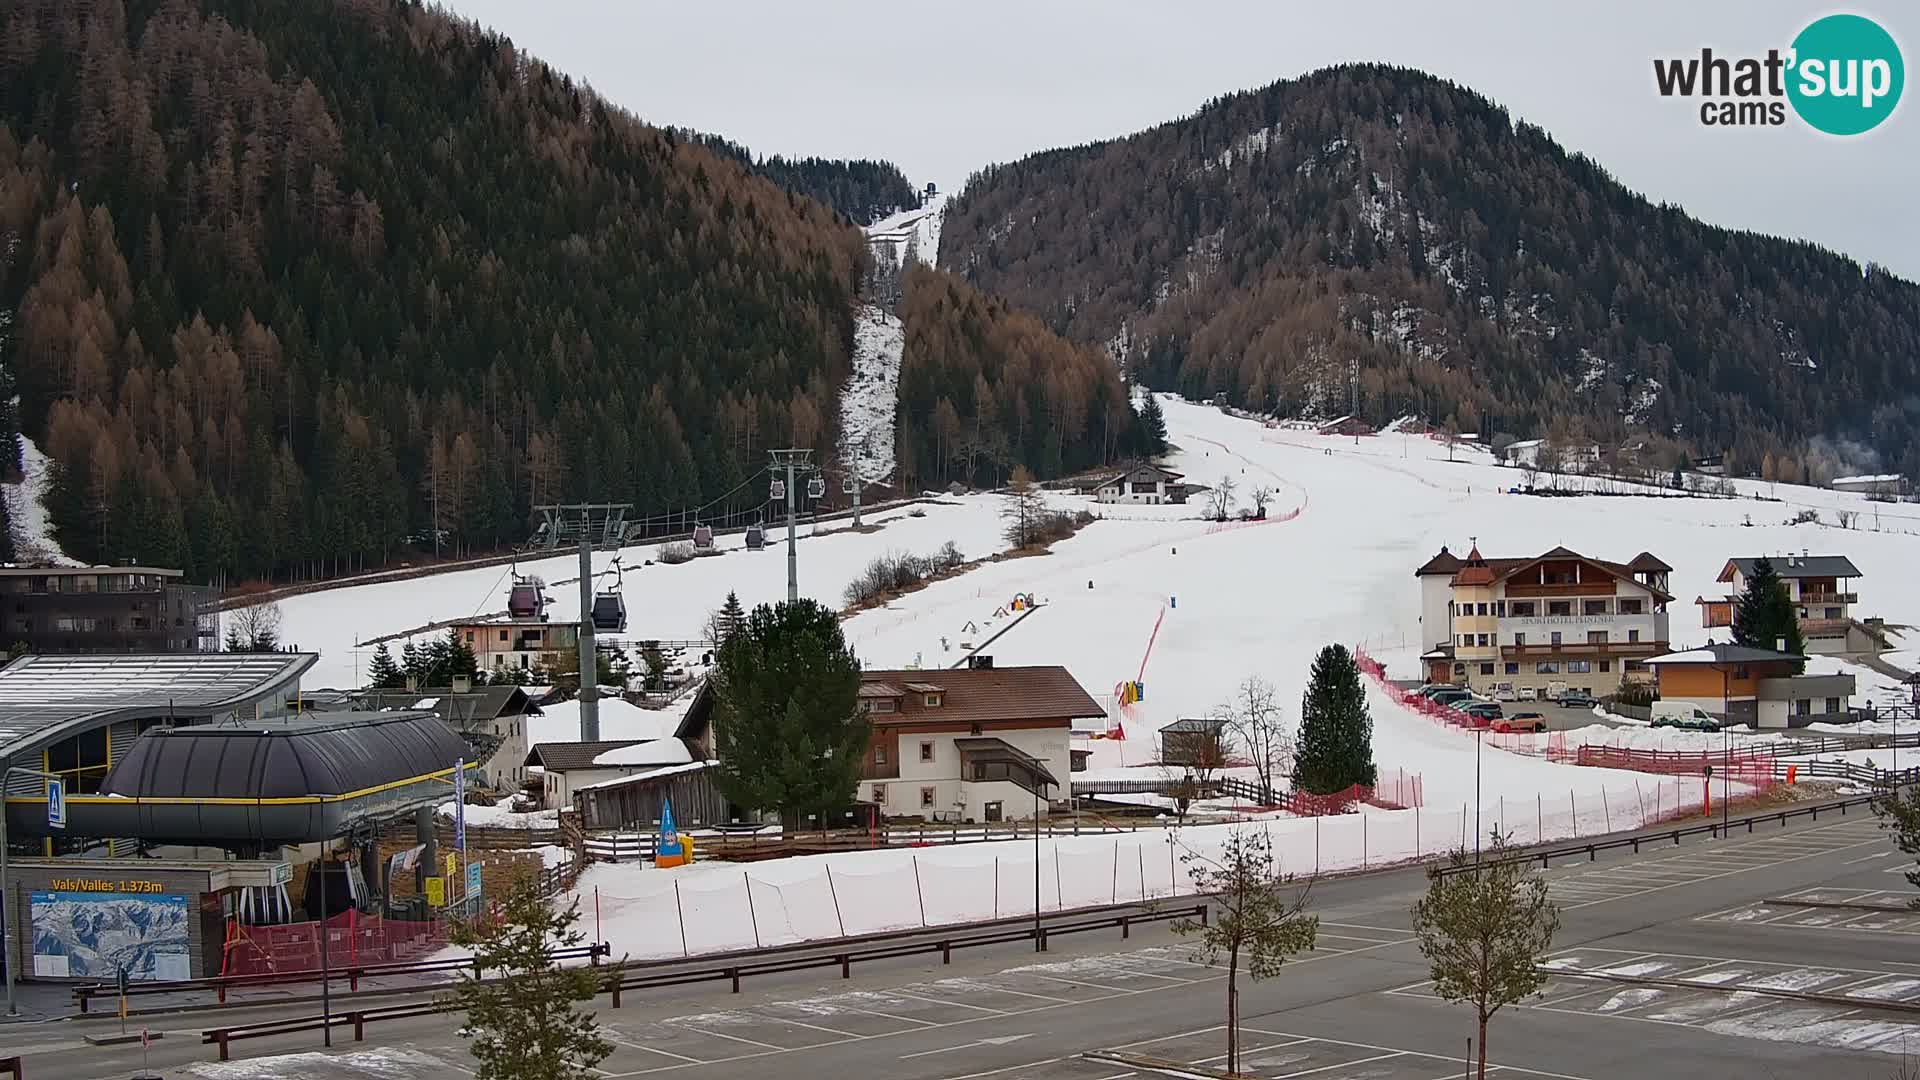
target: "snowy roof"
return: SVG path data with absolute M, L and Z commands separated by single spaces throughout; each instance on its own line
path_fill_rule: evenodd
M 1769 559 L 1778 577 L 1788 579 L 1838 577 L 1861 577 L 1861 571 L 1845 556 L 1810 556 L 1787 555 Z M 1717 580 L 1730 583 L 1735 569 L 1744 577 L 1752 577 L 1759 557 L 1740 557 L 1729 560 Z
M 224 714 L 293 689 L 298 677 L 319 658 L 311 653 L 213 654 L 27 655 L 0 669 L 0 762 L 75 730 L 107 725 L 117 719 L 174 715 L 186 720 Z
M 684 764 L 693 760 L 693 756 L 684 742 L 676 738 L 662 738 L 644 742 L 635 743 L 603 752 L 593 759 L 592 764 L 598 766 L 661 765 Z
M 684 763 L 665 766 L 591 784 L 575 789 L 579 791 L 600 790 L 633 784 L 649 782 L 672 776 L 700 771 L 718 765 L 717 761 L 693 761 Z
M 549 742 L 530 747 L 525 765 L 542 767 L 548 771 L 564 771 L 595 767 L 595 761 L 602 753 L 632 745 L 638 740 L 603 740 L 587 742 Z
M 884 718 L 887 724 L 923 722 L 927 723 L 960 724 L 1000 721 L 1043 723 L 1106 716 L 1106 712 L 1063 666 L 959 668 L 939 672 L 944 688 L 939 706 L 925 706 L 921 698 L 905 696 L 900 712 Z M 868 671 L 862 675 L 864 685 L 916 681 L 923 671 Z
M 681 720 L 681 709 L 659 710 L 644 709 L 617 697 L 603 696 L 598 703 L 599 733 L 603 738 L 630 741 L 644 741 L 673 735 Z M 579 702 L 575 700 L 540 706 L 540 715 L 527 717 L 525 728 L 529 749 L 545 743 L 578 741 L 580 734 Z
M 1650 665 L 1735 664 L 1801 660 L 1806 659 L 1799 655 L 1733 644 L 1713 644 L 1704 647 L 1650 658 L 1644 662 Z

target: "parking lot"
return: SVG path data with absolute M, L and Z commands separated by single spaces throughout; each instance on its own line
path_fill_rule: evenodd
M 1726 841 L 1698 842 L 1666 849 L 1655 839 L 1640 858 L 1597 864 L 1575 863 L 1548 871 L 1550 894 L 1567 909 L 1636 897 L 1673 888 L 1740 875 L 1840 853 L 1884 848 L 1886 838 L 1872 818 L 1857 817 L 1847 820 L 1753 838 L 1738 834 Z

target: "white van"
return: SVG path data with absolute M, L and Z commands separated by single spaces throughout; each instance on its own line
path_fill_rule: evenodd
M 1655 701 L 1650 710 L 1652 727 L 1669 727 L 1708 731 L 1719 731 L 1721 726 L 1718 720 L 1697 704 L 1678 701 Z

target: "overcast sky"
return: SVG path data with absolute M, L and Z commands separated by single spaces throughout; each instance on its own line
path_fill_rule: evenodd
M 1910 91 L 1894 116 L 1870 134 L 1843 140 L 1822 136 L 1791 119 L 1785 128 L 1703 128 L 1695 104 L 1656 95 L 1651 58 L 1695 54 L 1706 44 L 1722 55 L 1757 55 L 1788 44 L 1806 22 L 1835 9 L 1818 2 L 1556 4 L 1536 1 L 1449 5 L 1426 2 L 1308 3 L 1273 0 L 967 0 L 946 4 L 874 0 L 658 2 L 651 0 L 441 0 L 453 10 L 494 28 L 648 121 L 720 133 L 763 155 L 881 158 L 893 161 L 915 182 L 957 190 L 973 170 L 1041 150 L 1126 134 L 1193 111 L 1209 98 L 1344 62 L 1379 61 L 1418 68 L 1472 87 L 1602 164 L 1627 186 L 1716 224 L 1804 238 L 1920 280 L 1920 104 Z M 1920 60 L 1920 8 L 1880 0 L 1848 10 L 1875 18 L 1901 41 L 1909 70 Z

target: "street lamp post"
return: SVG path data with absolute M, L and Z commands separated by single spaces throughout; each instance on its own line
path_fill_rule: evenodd
M 1036 777 L 1034 786 L 1035 800 L 1034 834 L 1035 852 L 1035 911 L 1034 915 L 1036 952 L 1046 951 L 1045 941 L 1042 928 L 1041 907 L 1041 806 L 1045 784 Z
M 15 994 L 15 964 L 11 955 L 17 934 L 8 875 L 8 842 L 6 831 L 4 794 L 8 781 L 16 774 L 56 780 L 60 779 L 56 774 L 15 766 L 7 766 L 0 770 L 0 944 L 8 950 L 8 955 L 0 956 L 5 968 L 5 991 L 7 1016 L 18 1016 Z

